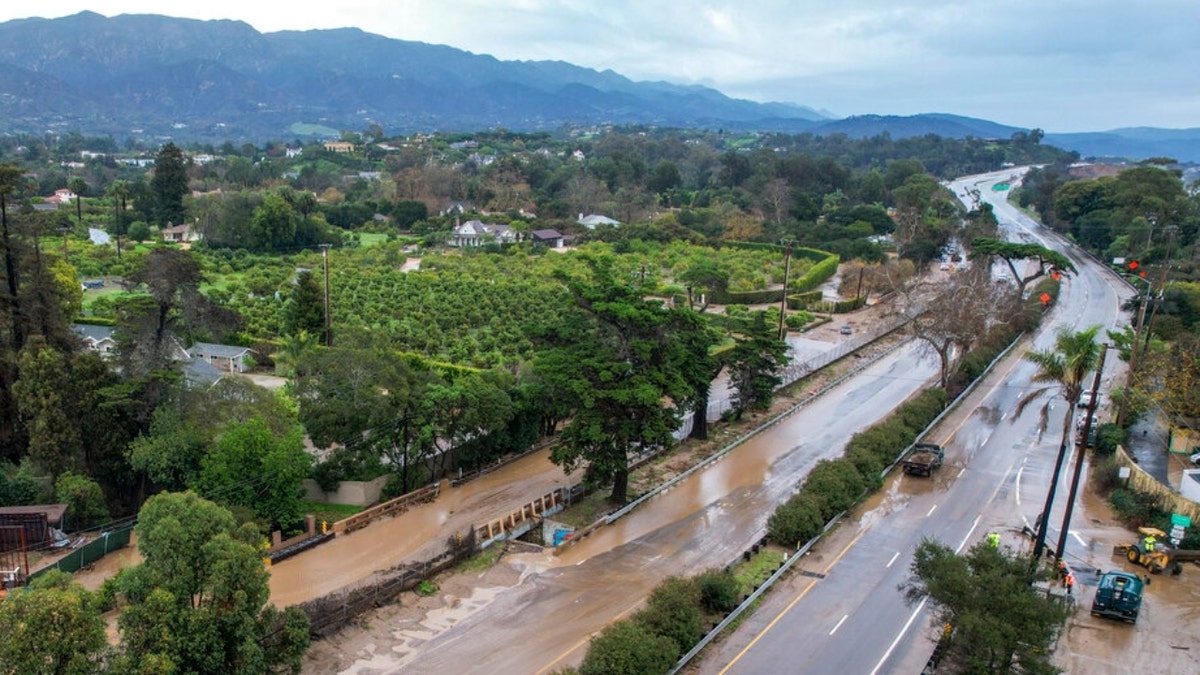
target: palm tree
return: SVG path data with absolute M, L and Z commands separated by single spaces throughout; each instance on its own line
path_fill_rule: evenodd
M 128 181 L 117 179 L 108 187 L 108 195 L 113 198 L 114 212 L 114 220 L 112 231 L 116 239 L 116 247 L 118 260 L 121 252 L 120 238 L 124 232 L 124 224 L 127 201 L 131 195 L 131 187 Z
M 1059 331 L 1053 349 L 1028 352 L 1025 358 L 1039 367 L 1032 380 L 1050 384 L 1040 388 L 1022 398 L 1017 407 L 1018 416 L 1027 404 L 1042 394 L 1057 387 L 1058 391 L 1066 401 L 1067 405 L 1063 415 L 1061 443 L 1045 505 L 1038 526 L 1033 560 L 1038 560 L 1045 548 L 1045 540 L 1051 511 L 1070 436 L 1072 415 L 1085 383 L 1085 377 L 1096 365 L 1100 353 L 1096 338 L 1101 326 L 1095 325 L 1076 333 L 1064 328 Z M 1046 426 L 1049 410 L 1049 400 L 1042 408 L 1042 429 Z
M 77 196 L 75 197 L 77 212 L 77 220 L 82 228 L 82 200 L 89 187 L 86 181 L 82 178 L 78 177 L 73 177 L 68 182 L 68 188 Z
M 294 377 L 303 361 L 304 356 L 319 344 L 316 336 L 309 333 L 305 330 L 300 330 L 297 334 L 285 336 L 281 339 L 278 351 L 271 355 L 277 366 L 277 373 L 289 377 Z

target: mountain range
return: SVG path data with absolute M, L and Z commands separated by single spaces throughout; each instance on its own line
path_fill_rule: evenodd
M 105 16 L 87 12 L 56 19 L 29 18 L 0 23 L 0 132 L 78 131 L 87 134 L 210 141 L 288 139 L 304 135 L 334 136 L 341 130 L 361 131 L 376 123 L 389 135 L 426 131 L 467 131 L 498 127 L 521 131 L 553 129 L 569 124 L 639 124 L 676 127 L 846 134 L 854 138 L 886 132 L 897 138 L 931 133 L 951 137 L 1007 138 L 1020 129 L 980 119 L 944 114 L 897 116 L 864 115 L 840 119 L 809 107 L 785 103 L 760 103 L 728 97 L 713 88 L 657 82 L 635 82 L 610 70 L 598 71 L 559 61 L 505 61 L 444 46 L 388 38 L 352 28 L 261 33 L 240 20 L 201 21 L 154 15 Z M 1047 134 L 1045 142 L 1090 154 L 1139 157 L 1168 155 L 1200 162 L 1200 130 L 1127 129 L 1093 134 Z

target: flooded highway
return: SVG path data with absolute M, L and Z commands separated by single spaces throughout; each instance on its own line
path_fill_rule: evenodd
M 388 644 L 376 644 L 373 655 L 342 671 L 350 673 L 409 672 L 486 672 L 525 673 L 544 672 L 580 661 L 589 636 L 638 607 L 651 589 L 668 576 L 689 574 L 729 563 L 762 536 L 770 511 L 819 460 L 841 455 L 846 440 L 926 385 L 937 367 L 911 346 L 899 349 L 789 417 L 738 447 L 723 459 L 689 477 L 624 518 L 602 529 L 558 558 L 549 552 L 506 556 L 501 565 L 513 565 L 514 584 L 506 588 L 479 589 L 444 612 L 429 615 L 419 626 L 398 626 L 389 632 Z

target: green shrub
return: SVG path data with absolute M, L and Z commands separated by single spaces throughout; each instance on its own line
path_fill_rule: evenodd
M 864 481 L 853 464 L 844 457 L 833 460 L 822 460 L 809 474 L 801 490 L 811 494 L 820 502 L 822 519 L 826 522 L 855 503 L 862 494 L 864 486 Z
M 631 619 L 649 633 L 667 637 L 680 648 L 674 655 L 675 660 L 682 655 L 683 651 L 689 649 L 703 637 L 704 631 L 699 584 L 693 579 L 672 577 L 663 581 L 651 592 L 646 607 L 634 614 Z
M 893 417 L 900 420 L 902 424 L 914 433 L 918 433 L 926 428 L 945 408 L 948 396 L 946 391 L 938 386 L 924 390 L 921 394 L 900 406 Z M 908 445 L 911 440 L 903 445 Z
M 707 611 L 723 614 L 730 612 L 739 605 L 740 593 L 739 583 L 735 575 L 730 572 L 720 569 L 709 569 L 696 577 L 696 582 L 699 587 L 701 606 Z
M 1094 453 L 1096 457 L 1105 457 L 1115 454 L 1117 447 L 1125 443 L 1127 436 L 1127 431 L 1114 423 L 1111 422 L 1100 425 L 1097 430 L 1097 441 Z
M 644 630 L 632 620 L 622 620 L 608 626 L 600 634 L 593 638 L 578 671 L 580 675 L 657 675 L 669 672 L 676 662 L 681 648 L 670 638 Z
M 1107 456 L 1094 463 L 1091 472 L 1091 478 L 1096 490 L 1102 494 L 1108 494 L 1124 485 L 1124 480 L 1119 477 L 1120 465 L 1113 456 Z
M 854 435 L 847 445 L 847 455 L 857 449 L 870 453 L 885 465 L 891 463 L 901 448 L 908 444 L 900 445 L 898 435 L 903 426 L 898 423 L 889 424 L 885 422 L 868 428 Z
M 117 598 L 116 597 L 120 582 L 120 578 L 125 569 L 121 569 L 116 575 L 105 580 L 97 591 L 92 595 L 92 599 L 95 604 L 96 611 L 103 613 L 110 611 L 116 607 Z
M 1156 496 L 1125 488 L 1117 488 L 1110 497 L 1110 502 L 1119 517 L 1132 527 L 1139 527 L 1152 524 L 1166 515 L 1160 505 L 1159 500 Z
M 109 521 L 109 513 L 104 494 L 98 483 L 93 479 L 67 471 L 60 475 L 55 484 L 56 497 L 60 502 L 68 504 L 67 514 L 75 529 L 84 529 Z
M 813 304 L 821 301 L 823 297 L 823 293 L 820 289 L 799 293 L 790 294 L 787 298 L 787 305 L 789 309 L 796 310 L 806 309 Z
M 890 461 L 886 462 L 869 449 L 863 447 L 847 448 L 845 459 L 853 464 L 863 480 L 865 489 L 869 494 L 877 491 L 882 485 L 882 470 Z
M 426 579 L 419 582 L 416 589 L 417 593 L 423 596 L 431 596 L 437 593 L 438 587 L 434 581 Z
M 777 508 L 768 520 L 768 535 L 773 542 L 790 548 L 799 546 L 816 536 L 821 532 L 825 522 L 821 514 L 821 505 L 813 496 L 802 492 L 795 495 Z

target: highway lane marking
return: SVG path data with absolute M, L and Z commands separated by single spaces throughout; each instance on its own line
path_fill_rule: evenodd
M 805 588 L 745 647 L 723 668 L 719 671 L 718 675 L 724 675 L 751 649 L 756 645 L 758 641 L 768 633 L 816 584 L 816 579 Z M 860 531 L 830 563 L 822 573 L 827 574 L 870 528 Z
M 831 637 L 835 633 L 848 618 L 848 614 L 842 617 L 832 629 L 829 634 Z
M 949 433 L 939 445 L 946 446 L 950 444 L 958 432 L 974 415 L 974 410 L 970 414 L 966 415 L 962 421 L 957 425 Z M 1017 358 L 999 379 L 1002 384 L 1007 381 L 1013 370 L 1024 363 L 1024 358 Z M 985 400 L 994 393 L 997 387 L 993 386 L 991 392 L 984 396 Z
M 884 655 L 871 672 L 870 675 L 877 675 L 884 664 L 890 657 L 904 636 L 926 604 L 928 598 L 923 598 L 917 607 L 910 616 L 900 632 L 887 650 Z
M 1084 539 L 1080 537 L 1078 533 L 1074 531 L 1070 531 L 1070 535 L 1076 539 L 1080 544 L 1082 546 L 1086 547 L 1087 543 Z
M 931 516 L 934 512 L 936 509 L 938 505 L 934 504 L 929 510 L 927 513 L 927 517 Z
M 891 558 L 885 567 L 890 568 L 894 563 L 900 554 L 898 550 Z
M 976 518 L 967 534 L 959 545 L 955 550 L 956 555 L 961 552 L 962 549 L 969 540 L 977 527 L 982 516 L 983 515 L 976 516 Z
M 1020 486 L 1024 468 L 1025 468 L 1023 460 L 1021 468 L 1017 472 L 1015 483 L 1015 501 L 1018 508 L 1021 504 L 1020 493 Z
M 965 465 L 958 473 L 956 476 L 956 478 L 960 477 L 965 473 L 966 469 Z

